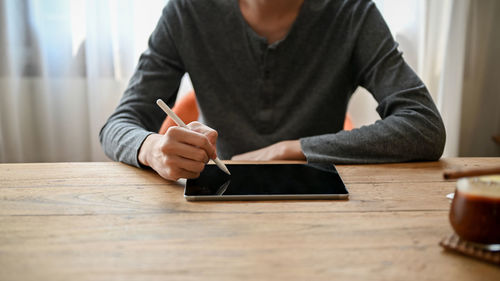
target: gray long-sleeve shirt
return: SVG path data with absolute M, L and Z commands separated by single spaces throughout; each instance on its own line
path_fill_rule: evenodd
M 174 103 L 181 78 L 186 71 L 190 75 L 204 122 L 219 132 L 217 144 L 218 155 L 222 159 L 229 159 L 233 155 L 261 148 L 283 140 L 300 139 L 302 149 L 309 162 L 354 163 L 372 163 L 423 160 L 436 160 L 441 156 L 445 141 L 445 130 L 440 116 L 425 86 L 404 60 L 387 26 L 375 5 L 369 0 L 306 0 L 285 39 L 271 45 L 251 29 L 242 16 L 237 0 L 170 0 L 149 40 L 149 48 L 141 57 L 134 75 L 116 110 L 101 130 L 100 139 L 106 154 L 112 159 L 139 166 L 137 155 L 143 140 L 153 132 L 157 132 L 166 115 L 154 103 L 160 97 L 170 105 Z M 382 119 L 371 125 L 348 131 L 342 131 L 348 100 L 359 85 L 366 88 L 378 102 L 377 111 Z

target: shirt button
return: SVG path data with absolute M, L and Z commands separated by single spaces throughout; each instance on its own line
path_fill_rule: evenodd
M 264 121 L 270 120 L 272 116 L 272 109 L 270 108 L 260 108 L 258 112 L 257 113 L 258 119 Z
M 266 80 L 263 85 L 263 89 L 265 93 L 272 93 L 274 89 L 274 85 L 273 84 L 270 80 Z

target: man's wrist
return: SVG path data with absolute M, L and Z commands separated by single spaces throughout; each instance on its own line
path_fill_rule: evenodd
M 152 149 L 157 141 L 161 135 L 157 134 L 149 134 L 143 142 L 139 150 L 138 157 L 138 159 L 139 163 L 145 166 L 150 166 L 149 156 L 151 153 Z
M 306 158 L 301 148 L 300 141 L 298 140 L 291 140 L 287 141 L 283 141 L 282 144 L 283 144 L 285 148 L 284 150 L 284 154 L 282 158 L 288 160 L 306 160 Z

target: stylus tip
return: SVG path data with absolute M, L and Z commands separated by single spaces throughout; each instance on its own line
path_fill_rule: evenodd
M 214 163 L 223 171 L 227 174 L 230 175 L 231 175 L 231 174 L 225 165 L 217 158 L 213 159 Z
M 228 167 L 223 167 L 223 170 L 226 174 L 231 175 L 231 174 L 227 168 Z

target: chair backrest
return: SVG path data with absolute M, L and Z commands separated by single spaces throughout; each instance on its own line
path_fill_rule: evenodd
M 194 91 L 189 91 L 186 95 L 182 97 L 177 101 L 172 109 L 187 125 L 192 122 L 198 120 L 199 114 L 198 108 Z M 159 131 L 160 134 L 165 134 L 168 128 L 172 126 L 176 126 L 175 122 L 171 118 L 167 116 L 162 125 Z
M 199 112 L 194 91 L 191 91 L 177 101 L 172 109 L 183 121 L 187 124 L 194 121 L 197 121 L 199 116 Z M 159 131 L 160 134 L 165 134 L 168 128 L 172 126 L 176 126 L 175 122 L 171 118 L 167 116 L 162 125 Z M 344 130 L 352 130 L 354 127 L 351 120 L 346 113 L 344 124 Z

